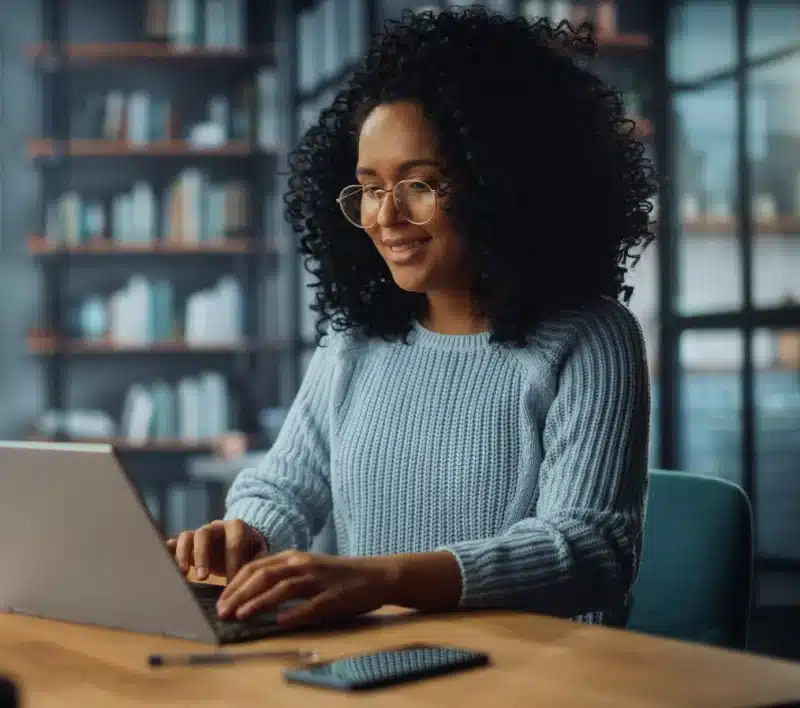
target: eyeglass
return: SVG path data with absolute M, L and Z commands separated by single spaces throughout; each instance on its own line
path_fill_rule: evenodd
M 398 211 L 402 218 L 415 225 L 424 225 L 432 219 L 436 212 L 439 197 L 444 195 L 447 190 L 443 187 L 436 189 L 425 182 L 417 179 L 406 179 L 396 183 L 391 191 Z M 342 190 L 337 201 L 345 217 L 357 227 L 366 229 L 371 228 L 377 223 L 384 196 L 390 191 L 381 189 L 359 185 L 349 185 Z

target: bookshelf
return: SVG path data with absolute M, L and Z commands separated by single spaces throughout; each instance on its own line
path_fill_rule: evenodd
M 28 58 L 44 68 L 48 68 L 63 60 L 76 63 L 119 61 L 129 62 L 156 61 L 176 62 L 182 65 L 197 65 L 206 70 L 207 65 L 216 66 L 233 63 L 260 64 L 266 61 L 276 62 L 280 49 L 272 45 L 258 48 L 205 48 L 189 47 L 180 49 L 155 42 L 129 42 L 120 41 L 60 45 L 51 43 L 38 43 L 29 47 Z
M 72 438 L 72 442 L 84 444 L 110 444 L 116 451 L 124 453 L 143 453 L 160 454 L 167 453 L 190 454 L 204 454 L 213 451 L 218 443 L 218 439 L 207 439 L 192 441 L 188 441 L 176 438 L 152 440 L 140 443 L 125 438 L 109 437 L 100 438 L 92 437 Z M 33 433 L 29 437 L 30 441 L 41 442 L 56 442 L 57 439 Z
M 683 221 L 683 232 L 689 234 L 729 234 L 735 236 L 738 230 L 737 221 L 733 218 L 722 218 L 707 217 Z M 785 216 L 772 219 L 757 220 L 752 224 L 754 237 L 772 235 L 800 235 L 800 217 L 790 216 Z
M 59 141 L 48 138 L 32 139 L 28 144 L 28 153 L 31 158 L 51 158 L 60 155 L 75 157 L 84 157 L 169 156 L 181 158 L 222 157 L 253 157 L 257 152 L 247 141 L 234 141 L 222 146 L 206 147 L 194 147 L 181 140 L 163 140 L 142 145 L 138 145 L 118 140 L 94 139 L 75 139 Z
M 28 348 L 31 353 L 42 355 L 52 355 L 60 353 L 76 355 L 123 355 L 160 354 L 236 354 L 250 352 L 278 353 L 287 349 L 290 345 L 290 339 L 266 339 L 259 341 L 248 341 L 234 344 L 218 343 L 191 343 L 181 339 L 173 339 L 143 344 L 131 344 L 119 343 L 106 339 L 97 341 L 65 338 L 46 331 L 33 330 L 28 336 Z
M 143 344 L 132 344 L 120 343 L 109 340 L 86 340 L 66 338 L 46 332 L 34 331 L 28 336 L 28 346 L 31 353 L 43 355 L 52 355 L 60 353 L 76 355 L 103 355 L 182 354 L 233 354 L 250 352 L 260 348 L 273 351 L 280 350 L 281 342 L 263 342 L 259 344 L 251 342 L 243 342 L 234 344 L 218 343 L 201 344 L 191 343 L 181 339 L 173 339 Z
M 279 41 L 280 16 L 286 3 L 244 0 L 41 0 L 43 23 L 41 40 L 26 49 L 27 60 L 37 70 L 42 90 L 42 124 L 27 141 L 27 156 L 38 170 L 42 184 L 39 222 L 26 237 L 27 252 L 41 270 L 44 291 L 42 312 L 27 336 L 27 351 L 38 359 L 45 373 L 45 418 L 67 420 L 72 412 L 97 414 L 104 423 L 104 435 L 77 432 L 73 417 L 61 432 L 32 424 L 37 439 L 105 440 L 129 457 L 144 453 L 192 454 L 211 450 L 219 436 L 234 430 L 253 434 L 253 410 L 243 411 L 239 395 L 244 384 L 259 407 L 284 406 L 294 386 L 292 361 L 297 355 L 294 294 L 287 286 L 294 259 L 284 230 L 278 177 L 288 144 L 283 92 L 287 68 L 285 42 Z M 273 382 L 287 381 L 284 391 Z
M 679 231 L 686 237 L 721 236 L 728 236 L 735 238 L 741 230 L 738 221 L 732 217 L 718 217 L 709 216 L 692 219 L 684 219 L 679 225 Z M 781 236 L 794 238 L 800 235 L 800 217 L 790 215 L 753 221 L 751 230 L 753 238 Z M 653 224 L 654 233 L 658 231 L 658 224 Z
M 604 50 L 613 49 L 650 50 L 652 42 L 649 35 L 640 33 L 606 33 L 600 32 L 597 36 L 597 41 L 600 48 Z
M 27 240 L 28 251 L 33 256 L 45 256 L 65 253 L 75 256 L 131 256 L 135 255 L 150 256 L 164 255 L 171 256 L 254 254 L 258 252 L 258 247 L 251 238 L 230 238 L 213 240 L 195 244 L 174 242 L 161 238 L 152 243 L 119 243 L 106 239 L 98 239 L 77 244 L 51 244 L 43 235 L 30 235 Z M 265 252 L 275 254 L 280 253 L 276 248 L 267 246 Z

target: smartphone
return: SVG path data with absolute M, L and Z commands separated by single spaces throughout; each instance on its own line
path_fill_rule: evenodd
M 445 646 L 420 644 L 414 644 L 374 653 L 345 657 L 286 670 L 284 674 L 287 681 L 342 691 L 354 691 L 378 688 L 488 665 L 490 657 L 485 653 Z

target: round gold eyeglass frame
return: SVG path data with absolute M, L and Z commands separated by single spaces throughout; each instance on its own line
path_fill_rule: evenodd
M 420 226 L 429 223 L 435 215 L 438 209 L 439 198 L 447 193 L 447 186 L 445 185 L 436 189 L 423 180 L 419 179 L 405 179 L 397 182 L 391 190 L 381 189 L 372 190 L 379 203 L 374 221 L 368 224 L 359 224 L 349 216 L 343 204 L 344 200 L 364 190 L 364 186 L 359 184 L 349 185 L 342 189 L 336 201 L 346 219 L 355 226 L 362 229 L 369 229 L 377 224 L 380 211 L 383 205 L 383 199 L 386 194 L 391 191 L 398 213 L 409 223 Z M 429 217 L 422 221 L 414 221 L 406 215 L 408 210 L 401 205 L 398 195 L 398 187 L 413 183 L 421 184 L 428 188 L 434 197 L 433 209 Z

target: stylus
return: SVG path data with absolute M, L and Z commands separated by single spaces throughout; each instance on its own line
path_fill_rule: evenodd
M 152 667 L 213 665 L 218 664 L 229 664 L 244 660 L 271 659 L 282 659 L 308 661 L 316 661 L 318 657 L 317 652 L 306 650 L 286 650 L 280 651 L 225 653 L 220 652 L 201 654 L 171 655 L 152 655 L 148 657 L 148 665 Z

